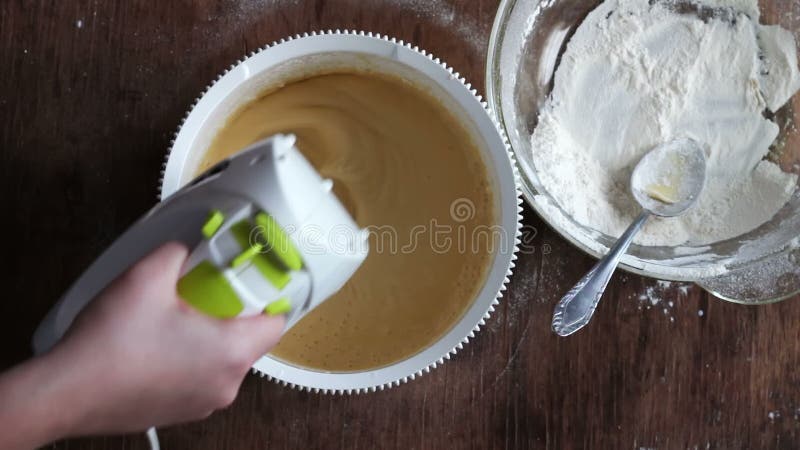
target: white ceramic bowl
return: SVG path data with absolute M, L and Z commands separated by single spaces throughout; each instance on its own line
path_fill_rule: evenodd
M 496 248 L 492 266 L 478 295 L 458 322 L 440 339 L 410 358 L 374 370 L 342 373 L 322 372 L 289 364 L 269 356 L 262 357 L 253 367 L 258 372 L 281 383 L 314 391 L 345 393 L 377 390 L 393 386 L 414 378 L 444 362 L 472 337 L 493 310 L 511 274 L 519 241 L 521 202 L 517 171 L 505 139 L 499 127 L 476 92 L 454 71 L 427 53 L 395 39 L 363 32 L 330 31 L 308 34 L 281 41 L 251 54 L 220 76 L 195 103 L 178 131 L 164 167 L 161 197 L 166 197 L 191 180 L 197 172 L 199 163 L 216 133 L 230 115 L 271 87 L 299 78 L 338 71 L 367 70 L 401 77 L 428 91 L 453 113 L 473 135 L 473 139 L 481 151 L 494 187 L 498 224 L 508 238 L 506 248 Z

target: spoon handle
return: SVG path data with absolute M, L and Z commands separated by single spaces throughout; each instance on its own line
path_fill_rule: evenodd
M 644 210 L 622 235 L 606 256 L 601 259 L 559 302 L 554 311 L 552 326 L 554 332 L 560 336 L 568 336 L 585 326 L 590 320 L 615 269 L 636 235 L 642 227 L 650 215 L 648 211 Z

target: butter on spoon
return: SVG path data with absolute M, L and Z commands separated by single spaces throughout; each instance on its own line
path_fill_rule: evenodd
M 552 328 L 559 336 L 568 336 L 588 324 L 617 265 L 638 232 L 650 216 L 673 217 L 681 214 L 691 207 L 696 201 L 705 184 L 706 160 L 705 152 L 699 143 L 691 139 L 685 138 L 674 140 L 659 146 L 647 153 L 638 163 L 631 176 L 631 192 L 643 209 L 641 213 L 622 235 L 606 256 L 599 261 L 558 303 L 553 314 Z
M 678 202 L 678 192 L 675 186 L 670 184 L 648 184 L 645 189 L 645 193 L 653 199 L 660 201 L 664 203 L 673 204 Z

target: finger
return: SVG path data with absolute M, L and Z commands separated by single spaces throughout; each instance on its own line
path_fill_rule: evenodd
M 99 292 L 87 309 L 95 312 L 102 311 L 105 305 L 116 307 L 127 298 L 130 304 L 143 304 L 150 300 L 157 302 L 163 298 L 163 294 L 168 294 L 170 289 L 175 289 L 176 280 L 188 252 L 182 244 L 175 242 L 169 242 L 151 251 L 127 269 Z
M 172 241 L 163 244 L 154 250 L 142 259 L 139 264 L 153 265 L 167 280 L 173 280 L 177 281 L 180 275 L 182 267 L 188 256 L 188 249 L 183 243 Z
M 239 339 L 247 342 L 254 359 L 266 353 L 276 345 L 282 336 L 285 324 L 285 316 L 269 316 L 261 315 L 239 318 L 228 321 L 223 325 L 229 329 L 225 331 L 231 334 L 234 339 Z
M 176 242 L 168 242 L 153 250 L 132 266 L 124 273 L 122 277 L 109 286 L 109 292 L 120 288 L 122 293 L 127 293 L 127 297 L 136 298 L 139 304 L 148 302 L 148 300 L 167 305 L 162 300 L 171 293 L 177 293 L 177 282 L 182 266 L 188 255 L 188 251 L 184 245 Z
M 153 282 L 154 280 L 173 281 L 177 281 L 182 265 L 186 259 L 188 254 L 187 248 L 182 244 L 175 242 L 168 242 L 153 250 L 128 269 L 127 276 L 135 282 Z

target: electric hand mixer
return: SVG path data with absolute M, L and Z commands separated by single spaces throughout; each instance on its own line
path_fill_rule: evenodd
M 193 250 L 184 265 L 177 289 L 180 296 L 197 309 L 213 316 L 224 318 L 265 313 L 287 315 L 287 329 L 315 307 L 339 290 L 364 261 L 368 252 L 367 232 L 359 228 L 332 191 L 333 182 L 321 177 L 295 146 L 295 136 L 278 135 L 255 144 L 211 168 L 182 189 L 153 208 L 114 242 L 71 287 L 49 313 L 35 332 L 33 343 L 36 352 L 41 353 L 53 346 L 63 335 L 77 315 L 99 292 L 139 259 L 165 242 L 178 240 Z

